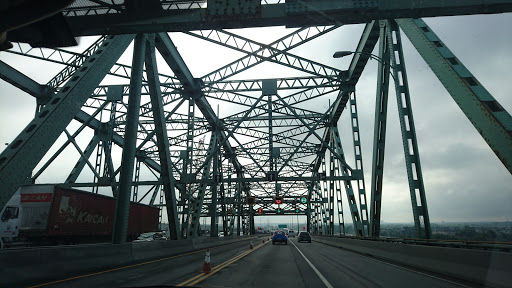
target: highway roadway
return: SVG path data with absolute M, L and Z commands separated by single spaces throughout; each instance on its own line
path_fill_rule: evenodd
M 249 241 L 231 244 L 211 249 L 211 259 L 212 273 L 206 274 L 201 273 L 205 255 L 204 250 L 113 269 L 96 271 L 72 276 L 65 279 L 50 279 L 36 283 L 24 283 L 20 287 L 155 287 L 174 287 L 178 286 L 195 287 L 416 287 L 469 287 L 462 284 L 398 266 L 316 242 L 308 243 L 297 243 L 296 238 L 289 239 L 288 245 L 280 244 L 273 245 L 264 238 L 253 242 L 254 250 L 249 250 Z

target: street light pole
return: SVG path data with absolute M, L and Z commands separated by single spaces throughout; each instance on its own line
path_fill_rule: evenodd
M 390 74 L 396 83 L 398 81 L 395 77 L 394 68 L 390 63 L 386 63 L 383 59 L 378 56 L 368 52 L 347 51 L 338 51 L 333 54 L 333 58 L 340 58 L 354 54 L 358 54 L 369 55 L 369 58 L 375 60 L 383 65 L 391 67 L 390 68 Z

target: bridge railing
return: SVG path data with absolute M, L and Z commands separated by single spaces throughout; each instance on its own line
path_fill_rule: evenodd
M 434 246 L 439 247 L 460 248 L 471 249 L 488 250 L 506 252 L 512 252 L 512 242 L 504 242 L 482 241 L 456 240 L 432 239 L 403 238 L 387 237 L 374 238 L 370 237 L 345 236 L 333 235 L 335 236 L 321 235 L 316 235 L 312 234 L 315 236 L 330 237 L 348 239 L 355 239 L 360 240 L 381 242 L 394 243 L 417 245 Z
M 380 239 L 313 235 L 311 240 L 353 252 L 369 257 L 434 274 L 441 275 L 481 285 L 495 287 L 509 287 L 512 282 L 512 252 L 498 251 L 504 247 L 509 251 L 508 245 L 470 242 L 466 244 L 461 242 L 412 239 Z

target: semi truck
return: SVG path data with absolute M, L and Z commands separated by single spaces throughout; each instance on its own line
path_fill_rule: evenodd
M 115 198 L 54 185 L 27 185 L 21 187 L 1 210 L 0 233 L 1 240 L 6 243 L 17 241 L 21 241 L 35 245 L 60 244 L 70 244 L 104 242 L 110 241 L 112 235 L 116 202 Z M 159 208 L 138 203 L 130 202 L 128 229 L 128 241 L 135 239 L 141 234 L 147 232 L 157 231 L 159 222 Z

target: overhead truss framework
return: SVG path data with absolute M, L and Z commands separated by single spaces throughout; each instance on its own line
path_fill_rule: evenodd
M 89 189 L 94 193 L 109 193 L 118 199 L 114 243 L 125 242 L 127 207 L 130 200 L 163 207 L 173 239 L 197 237 L 202 234 L 201 221 L 207 218 L 212 225 L 210 236 L 216 237 L 221 226 L 225 235 L 254 232 L 254 217 L 260 215 L 295 214 L 306 215 L 308 231 L 331 235 L 346 232 L 345 216 L 349 214 L 356 236 L 379 237 L 386 133 L 388 92 L 391 79 L 396 94 L 413 218 L 418 238 L 430 238 L 430 224 L 419 154 L 420 139 L 416 135 L 406 69 L 401 42 L 401 30 L 408 37 L 460 107 L 508 170 L 512 172 L 512 118 L 421 19 L 402 18 L 409 17 L 509 12 L 512 8 L 512 1 L 457 1 L 453 4 L 433 4 L 399 1 L 384 5 L 382 1 L 307 1 L 95 1 L 96 5 L 75 4 L 63 11 L 76 35 L 123 34 L 102 36 L 80 54 L 62 49 L 35 49 L 19 43 L 8 52 L 62 65 L 63 69 L 46 84 L 38 83 L 7 64 L 0 62 L 0 77 L 38 100 L 35 117 L 0 155 L 0 206 L 4 205 L 21 185 L 36 182 L 71 150 L 77 151 L 78 157 L 63 177 L 61 185 Z M 339 27 L 341 19 L 345 23 L 366 23 L 348 70 L 341 70 L 294 53 L 294 49 L 325 35 Z M 378 42 L 379 58 L 371 180 L 366 187 L 363 167 L 362 144 L 355 87 Z M 173 42 L 172 36 L 162 31 L 181 31 L 189 36 L 242 53 L 241 57 L 200 77 L 194 76 Z M 270 43 L 262 43 L 223 28 L 265 26 L 274 25 L 298 26 L 291 32 Z M 283 76 L 276 79 L 237 79 L 240 73 L 258 67 L 262 62 L 291 69 L 301 76 Z M 349 113 L 355 163 L 348 163 L 338 127 L 342 113 Z M 133 40 L 134 46 L 132 66 L 118 60 Z M 403 2 L 416 5 L 415 9 L 401 9 Z M 283 196 L 282 204 L 274 203 L 274 196 Z M 247 203 L 248 196 L 255 196 L 254 206 Z M 222 118 L 212 103 L 222 106 Z M 66 135 L 64 143 L 56 141 L 60 135 Z M 113 84 L 105 79 L 110 77 L 120 80 Z M 227 8 L 235 14 L 224 14 Z M 156 64 L 160 56 L 165 62 Z M 299 202 L 306 195 L 307 203 Z M 135 8 L 145 13 L 133 13 Z
M 373 20 L 386 19 L 411 18 L 512 12 L 512 2 L 508 0 L 498 0 L 428 1 L 413 1 L 409 0 L 393 1 L 381 1 L 375 0 L 363 1 L 353 0 L 262 0 L 240 1 L 189 0 L 179 1 L 170 0 L 134 1 L 102 1 L 105 5 L 97 5 L 99 1 L 93 3 L 77 2 L 63 12 L 69 23 L 71 32 L 76 36 L 149 32 L 182 31 L 239 28 L 276 26 L 303 27 L 327 25 L 366 23 Z

